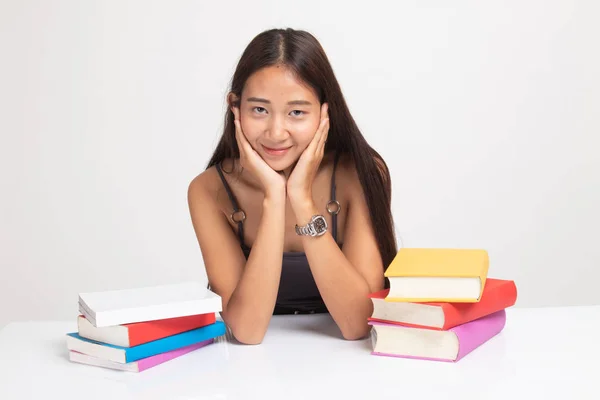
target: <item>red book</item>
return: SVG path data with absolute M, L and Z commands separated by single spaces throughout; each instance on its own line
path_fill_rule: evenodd
M 478 319 L 509 307 L 515 304 L 517 296 L 515 281 L 487 278 L 480 301 L 476 303 L 460 303 L 438 302 L 417 303 L 407 302 L 396 302 L 384 301 L 390 289 L 387 289 L 374 293 L 369 296 L 373 302 L 374 309 L 369 321 L 375 321 L 414 327 L 441 330 L 447 330 L 453 327 Z
M 216 319 L 216 313 L 207 313 L 173 318 L 156 320 L 126 324 L 102 327 L 95 327 L 82 315 L 78 315 L 78 332 L 80 336 L 103 343 L 111 344 L 124 347 L 132 347 L 205 326 L 215 323 Z

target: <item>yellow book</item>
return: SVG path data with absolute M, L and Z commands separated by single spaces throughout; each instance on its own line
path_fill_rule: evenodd
M 390 283 L 390 291 L 385 300 L 397 302 L 450 302 L 473 303 L 479 301 L 484 288 L 489 266 L 489 257 L 487 251 L 482 249 L 409 248 L 401 248 L 385 273 Z

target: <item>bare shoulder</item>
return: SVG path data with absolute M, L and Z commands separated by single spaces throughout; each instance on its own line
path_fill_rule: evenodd
M 206 201 L 215 198 L 211 195 L 214 194 L 217 188 L 216 184 L 217 172 L 214 166 L 207 169 L 192 179 L 188 187 L 188 201 L 192 203 L 199 201 Z
M 219 201 L 219 197 L 223 188 L 223 185 L 220 179 L 216 166 L 211 166 L 192 179 L 188 187 L 188 199 L 198 199 L 202 198 L 206 200 L 210 199 L 214 201 L 216 205 Z M 228 165 L 231 165 L 232 161 L 230 160 L 223 160 L 223 170 L 224 174 L 229 175 Z
M 198 213 L 215 213 L 222 216 L 224 221 L 230 222 L 228 217 L 231 213 L 231 203 L 220 176 L 217 170 L 216 166 L 211 166 L 191 180 L 188 189 L 188 204 L 190 209 L 194 208 L 199 210 Z M 228 186 L 238 195 L 244 197 L 248 191 L 240 178 L 235 160 L 226 159 L 222 163 L 222 169 L 223 177 L 227 182 Z

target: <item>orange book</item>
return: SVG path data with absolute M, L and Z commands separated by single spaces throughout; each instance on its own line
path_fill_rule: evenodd
M 126 324 L 102 327 L 95 327 L 82 315 L 78 315 L 78 333 L 82 337 L 100 342 L 123 347 L 131 347 L 195 329 L 215 323 L 216 319 L 216 313 L 207 313 L 194 315 Z
M 497 279 L 487 278 L 480 301 L 475 303 L 426 302 L 428 303 L 392 302 L 384 301 L 390 289 L 385 289 L 370 295 L 374 307 L 373 314 L 368 320 L 415 327 L 442 330 L 447 330 L 453 327 L 478 319 L 509 307 L 516 303 L 517 289 L 514 281 Z

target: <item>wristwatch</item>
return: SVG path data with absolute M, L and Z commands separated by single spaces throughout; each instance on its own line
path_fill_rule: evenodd
M 327 222 L 323 215 L 314 215 L 309 223 L 304 226 L 300 226 L 296 225 L 295 228 L 297 234 L 301 236 L 310 236 L 314 237 L 323 235 L 327 231 L 328 227 Z

